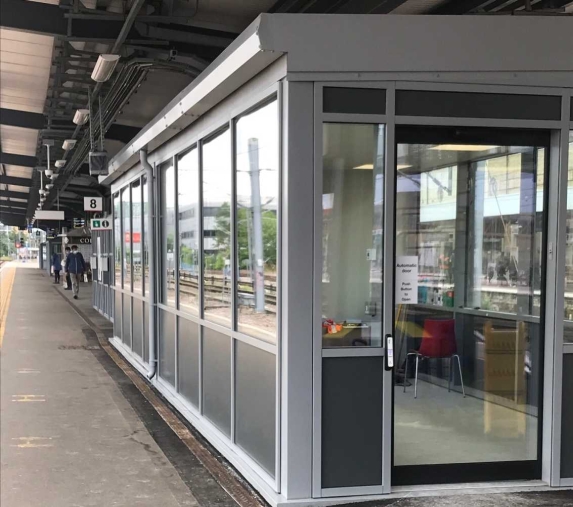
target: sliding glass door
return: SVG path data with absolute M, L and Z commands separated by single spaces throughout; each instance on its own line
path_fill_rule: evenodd
M 546 213 L 545 188 L 549 135 L 543 131 L 441 127 L 397 127 L 396 134 L 395 347 L 393 441 L 393 485 L 540 478 L 541 397 Z

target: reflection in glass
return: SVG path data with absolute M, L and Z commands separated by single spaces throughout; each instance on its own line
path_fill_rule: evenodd
M 231 325 L 231 302 L 232 298 L 231 275 L 231 198 L 232 186 L 231 141 L 229 129 L 202 144 L 203 184 L 203 253 L 204 315 L 206 319 L 230 327 Z
M 164 304 L 170 306 L 175 306 L 175 196 L 175 177 L 173 164 L 172 160 L 163 164 L 160 169 L 162 198 L 161 199 L 161 261 L 162 271 L 160 278 L 162 284 L 160 297 L 160 301 Z
M 143 179 L 143 249 L 144 295 L 149 295 L 149 214 L 150 212 L 148 202 L 148 194 L 149 190 L 146 175 Z
M 132 184 L 132 230 L 131 235 L 133 266 L 133 292 L 140 294 L 142 293 L 142 285 L 141 232 L 142 209 L 141 208 L 141 182 L 139 179 Z
M 181 310 L 188 311 L 196 315 L 199 313 L 198 289 L 199 265 L 199 218 L 200 214 L 199 203 L 199 181 L 198 150 L 195 148 L 179 156 L 177 168 L 178 176 L 178 197 L 179 245 L 179 302 Z
M 236 185 L 236 209 L 238 284 L 237 288 L 238 330 L 247 334 L 274 341 L 276 337 L 277 265 L 277 230 L 279 161 L 278 138 L 278 118 L 277 101 L 273 102 L 239 119 L 236 128 L 236 162 L 237 166 Z
M 113 196 L 114 224 L 114 259 L 115 285 L 122 287 L 122 248 L 121 225 L 121 206 L 119 194 Z
M 384 125 L 336 124 L 325 124 L 323 145 L 322 238 L 322 317 L 323 347 L 381 346 L 382 292 L 383 222 Z
M 396 305 L 395 438 L 394 460 L 396 466 L 507 461 L 532 461 L 537 459 L 539 396 L 542 336 L 540 315 L 544 206 L 543 199 L 545 148 L 533 146 L 503 146 L 466 144 L 397 144 L 396 242 L 396 282 L 398 291 L 401 281 L 400 262 L 410 258 L 417 267 L 417 292 L 410 303 Z
M 573 342 L 573 130 L 569 135 L 569 156 L 567 196 L 566 233 L 565 281 L 565 299 L 564 304 L 565 308 L 564 339 L 567 342 Z
M 130 211 L 131 207 L 130 198 L 130 188 L 126 187 L 121 191 L 122 201 L 123 240 L 124 244 L 123 255 L 123 287 L 128 290 L 131 290 L 131 274 L 132 266 L 131 262 L 132 258 L 131 251 L 131 226 Z

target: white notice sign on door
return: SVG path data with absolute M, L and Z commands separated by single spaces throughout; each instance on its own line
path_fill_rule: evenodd
M 397 256 L 396 259 L 395 294 L 396 304 L 418 304 L 418 256 Z

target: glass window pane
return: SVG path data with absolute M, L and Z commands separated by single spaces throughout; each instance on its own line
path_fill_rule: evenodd
M 236 215 L 237 247 L 235 263 L 238 267 L 237 288 L 238 330 L 247 334 L 272 341 L 276 340 L 277 292 L 277 263 L 279 163 L 278 113 L 277 100 L 239 119 L 236 126 L 236 162 L 237 166 L 236 185 Z
M 383 201 L 384 125 L 336 124 L 325 124 L 323 148 L 322 237 L 322 295 L 323 347 L 381 346 L 382 291 Z
M 141 181 L 138 180 L 132 184 L 132 231 L 131 235 L 133 267 L 133 292 L 140 294 L 142 293 L 142 269 L 141 246 L 141 228 L 142 224 L 141 193 Z
M 567 199 L 566 232 L 566 248 L 565 271 L 565 309 L 564 340 L 567 342 L 573 342 L 573 130 L 569 135 L 569 157 Z
M 121 207 L 120 198 L 118 194 L 113 197 L 114 215 L 114 264 L 115 286 L 122 286 L 122 276 L 121 278 L 122 270 L 122 248 L 121 225 Z
M 162 271 L 160 275 L 160 280 L 162 285 L 160 293 L 160 301 L 164 304 L 170 306 L 175 306 L 175 195 L 175 177 L 173 163 L 171 159 L 170 161 L 162 165 L 160 169 L 162 194 L 161 199 L 161 261 Z
M 130 188 L 128 187 L 121 191 L 122 200 L 123 244 L 124 242 L 123 255 L 123 287 L 128 290 L 131 290 L 131 224 L 130 211 L 131 207 L 130 200 Z
M 400 269 L 400 262 L 415 264 L 417 272 L 410 281 L 416 286 L 411 300 L 402 304 L 397 291 L 396 308 L 394 458 L 396 466 L 525 461 L 535 461 L 538 457 L 539 402 L 542 368 L 543 325 L 540 317 L 544 211 L 543 193 L 547 150 L 520 133 L 475 129 L 478 142 L 470 142 L 473 136 L 468 129 L 452 137 L 450 130 L 431 126 L 423 132 L 425 141 L 418 143 L 419 130 L 404 127 L 397 129 L 396 210 L 396 290 L 407 277 Z M 548 140 L 540 134 L 538 144 L 545 144 Z M 412 430 L 422 420 L 424 425 Z M 465 141 L 451 144 L 457 138 Z
M 200 214 L 199 203 L 199 181 L 198 150 L 195 148 L 179 156 L 177 168 L 178 172 L 178 196 L 179 246 L 179 299 L 180 309 L 198 315 L 199 311 L 198 290 L 199 264 L 199 218 Z
M 149 192 L 147 179 L 144 175 L 143 180 L 143 254 L 144 286 L 144 294 L 149 295 L 149 214 L 150 212 L 148 202 L 148 192 Z
M 229 129 L 203 144 L 203 180 L 202 184 L 203 194 L 203 247 L 204 271 L 203 275 L 204 287 L 204 313 L 205 319 L 218 323 L 227 327 L 231 327 L 231 302 L 232 298 L 231 281 L 231 262 L 230 258 L 231 244 L 231 192 L 232 186 L 231 141 Z

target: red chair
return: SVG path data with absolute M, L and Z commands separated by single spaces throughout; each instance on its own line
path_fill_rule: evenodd
M 414 351 L 407 354 L 404 375 L 404 392 L 406 392 L 406 384 L 408 368 L 408 360 L 409 356 L 416 356 L 415 387 L 415 398 L 417 398 L 417 390 L 419 359 L 449 359 L 450 363 L 449 367 L 448 392 L 450 392 L 453 370 L 453 359 L 457 359 L 458 366 L 461 382 L 463 395 L 465 398 L 465 390 L 463 380 L 460 358 L 457 352 L 457 346 L 455 336 L 455 319 L 439 320 L 427 319 L 424 323 L 421 346 L 418 351 Z

